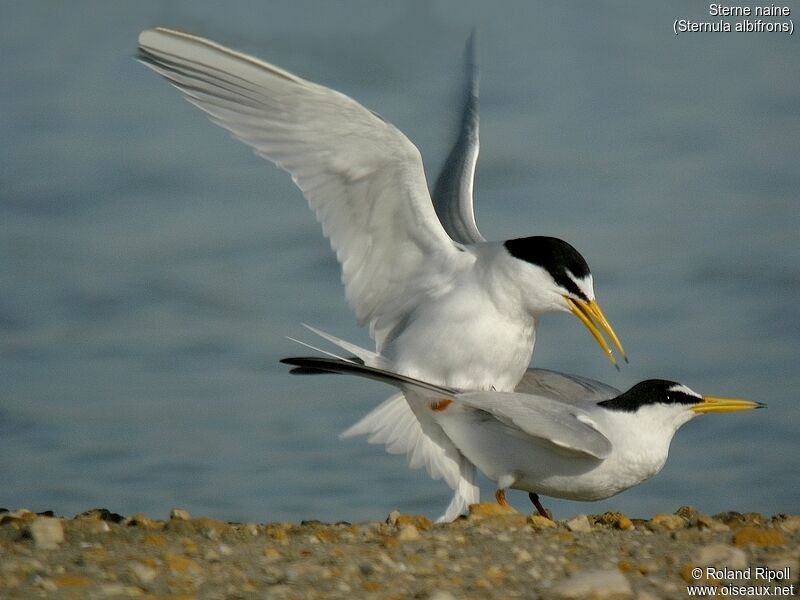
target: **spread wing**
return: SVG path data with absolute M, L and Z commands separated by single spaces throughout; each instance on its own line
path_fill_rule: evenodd
M 454 240 L 465 244 L 485 241 L 478 229 L 475 221 L 473 205 L 473 185 L 479 150 L 479 77 L 476 46 L 476 35 L 474 30 L 468 40 L 465 52 L 465 84 L 459 135 L 436 182 L 433 193 L 433 201 L 436 212 L 447 234 Z
M 178 87 L 190 101 L 262 156 L 289 172 L 316 214 L 341 265 L 347 299 L 362 323 L 368 323 L 380 349 L 383 337 L 408 314 L 422 296 L 447 286 L 453 271 L 471 260 L 469 253 L 461 252 L 443 229 L 431 204 L 419 151 L 399 130 L 345 95 L 300 78 L 277 67 L 196 36 L 163 28 L 142 31 L 139 38 L 139 59 Z
M 548 398 L 515 392 L 502 393 L 496 392 L 470 392 L 458 394 L 457 400 L 464 405 L 488 414 L 525 434 L 550 443 L 559 448 L 601 459 L 608 457 L 612 448 L 610 441 L 595 427 L 591 418 L 586 412 L 572 405 Z

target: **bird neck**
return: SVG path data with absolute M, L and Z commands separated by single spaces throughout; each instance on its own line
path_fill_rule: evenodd
M 498 312 L 508 319 L 531 328 L 535 328 L 535 322 L 539 315 L 530 310 L 531 301 L 521 283 L 523 279 L 518 260 L 510 257 L 501 244 L 492 242 L 483 245 L 482 251 L 478 253 L 474 271 L 481 287 Z
M 621 480 L 625 479 L 627 474 L 629 485 L 634 485 L 659 472 L 666 462 L 671 442 L 678 428 L 692 417 L 671 407 L 660 405 L 643 406 L 635 412 L 612 410 L 606 412 L 605 416 L 609 426 L 604 429 L 612 443 L 615 461 L 619 463 L 618 467 Z

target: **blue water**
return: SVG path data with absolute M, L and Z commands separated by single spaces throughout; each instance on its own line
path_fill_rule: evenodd
M 641 517 L 691 504 L 709 513 L 727 509 L 800 512 L 797 421 L 800 416 L 800 207 L 800 87 L 797 37 L 769 33 L 672 35 L 674 18 L 704 18 L 697 2 L 565 6 L 531 2 L 503 3 L 502 12 L 478 2 L 320 2 L 238 2 L 223 11 L 214 2 L 60 3 L 2 3 L 0 128 L 0 505 L 70 514 L 101 505 L 126 515 L 141 511 L 163 518 L 173 506 L 224 519 L 258 521 L 311 518 L 358 521 L 383 517 L 393 509 L 437 516 L 450 498 L 446 486 L 361 440 L 339 441 L 337 434 L 390 393 L 360 379 L 290 377 L 277 360 L 303 351 L 284 336 L 303 336 L 302 321 L 369 346 L 344 300 L 337 265 L 302 197 L 287 177 L 208 121 L 163 81 L 132 59 L 139 30 L 161 24 L 195 31 L 348 93 L 396 124 L 420 148 L 431 178 L 444 160 L 453 131 L 463 43 L 473 25 L 478 27 L 482 76 L 482 149 L 476 188 L 478 225 L 492 240 L 542 232 L 570 240 L 589 259 L 599 298 L 632 358 L 617 374 L 577 321 L 553 314 L 542 321 L 534 364 L 598 378 L 622 389 L 648 376 L 680 380 L 700 392 L 766 401 L 767 411 L 699 418 L 678 432 L 666 468 L 650 482 L 605 502 L 585 504 L 548 499 L 557 517 L 613 509 Z M 525 494 L 511 493 L 512 502 L 527 510 Z

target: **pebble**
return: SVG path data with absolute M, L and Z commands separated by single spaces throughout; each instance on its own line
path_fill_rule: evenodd
M 533 560 L 533 556 L 525 549 L 515 548 L 514 551 L 515 556 L 515 560 L 517 564 L 521 564 L 529 562 Z
M 396 539 L 401 542 L 418 541 L 421 537 L 419 531 L 416 526 L 412 524 L 408 524 L 400 528 L 396 536 Z
M 133 562 L 130 566 L 131 573 L 143 584 L 150 584 L 158 575 L 158 570 L 148 565 L 138 562 Z
M 399 527 L 402 527 L 406 525 L 413 525 L 420 530 L 427 530 L 431 528 L 433 524 L 430 518 L 420 515 L 398 515 L 394 524 Z
M 616 512 L 607 512 L 600 515 L 593 517 L 592 521 L 597 525 L 601 525 L 613 527 L 617 529 L 624 530 L 633 529 L 634 525 L 631 519 L 622 513 Z
M 700 529 L 706 529 L 717 532 L 724 531 L 730 531 L 730 527 L 724 523 L 706 515 L 698 515 L 695 521 L 695 525 Z
M 163 529 L 165 524 L 150 518 L 140 513 L 137 513 L 124 521 L 124 525 L 131 527 L 138 527 L 144 529 Z
M 496 565 L 491 565 L 485 570 L 484 575 L 487 579 L 494 581 L 498 581 L 502 580 L 505 576 L 505 574 L 501 568 Z
M 714 543 L 699 549 L 693 557 L 692 564 L 701 567 L 709 567 L 711 566 L 720 568 L 725 567 L 732 569 L 745 569 L 748 565 L 748 560 L 746 552 L 729 544 L 721 543 Z
M 662 528 L 671 531 L 682 529 L 688 524 L 685 518 L 675 514 L 665 514 L 661 513 L 654 516 L 649 523 L 656 528 Z
M 88 520 L 118 523 L 122 522 L 126 519 L 120 515 L 112 512 L 107 509 L 91 509 L 93 510 L 86 511 L 75 516 L 75 520 Z
M 729 511 L 714 515 L 714 519 L 722 522 L 732 527 L 733 528 L 743 526 L 766 526 L 766 518 L 758 513 L 742 513 L 734 511 Z
M 553 529 L 557 528 L 556 523 L 550 519 L 540 516 L 542 515 L 531 515 L 527 518 L 527 522 L 535 528 L 533 529 Z
M 482 518 L 506 515 L 521 514 L 509 505 L 501 505 L 496 502 L 482 502 L 480 503 L 469 505 L 469 518 Z
M 630 584 L 625 576 L 617 570 L 592 570 L 588 571 L 580 571 L 572 574 L 557 583 L 550 589 L 554 598 L 563 599 L 583 599 L 591 598 L 595 600 L 621 600 L 633 597 L 633 591 Z
M 782 532 L 776 529 L 745 526 L 736 531 L 733 537 L 733 543 L 737 546 L 752 544 L 762 546 L 781 545 L 786 543 L 786 539 Z
M 698 510 L 691 506 L 685 505 L 679 508 L 674 514 L 682 517 L 688 521 L 688 522 L 693 523 L 701 514 Z
M 500 505 L 496 502 L 485 502 L 476 504 L 470 505 L 469 514 L 466 520 L 475 523 L 480 523 L 483 528 L 483 532 L 491 536 L 497 536 L 497 529 L 516 529 L 525 527 L 527 520 L 527 516 L 521 513 L 512 507 Z
M 99 520 L 89 520 L 86 525 L 86 531 L 89 533 L 108 533 L 111 529 L 107 521 Z
M 15 511 L 0 513 L 0 524 L 19 522 L 32 521 L 36 519 L 38 515 L 27 509 L 19 509 Z
M 588 532 L 592 531 L 592 526 L 589 521 L 587 516 L 583 514 L 580 514 L 575 517 L 571 519 L 566 522 L 566 526 L 570 531 L 575 532 Z
M 221 544 L 218 546 L 218 550 L 221 556 L 229 556 L 233 554 L 234 552 L 233 548 L 226 544 Z
M 187 510 L 179 508 L 173 508 L 170 512 L 170 519 L 182 520 L 186 521 L 192 519 L 191 514 Z
M 29 524 L 27 528 L 27 533 L 33 540 L 37 548 L 44 550 L 53 550 L 63 543 L 65 539 L 63 526 L 60 519 L 49 517 L 38 517 Z
M 186 574 L 194 576 L 198 576 L 202 574 L 202 569 L 198 563 L 192 559 L 184 555 L 167 552 L 164 557 L 164 562 L 173 574 Z
M 435 590 L 428 596 L 428 600 L 457 600 L 456 596 L 454 596 L 451 592 L 444 590 Z
M 622 530 L 629 530 L 634 528 L 632 520 L 626 516 L 622 515 L 614 524 L 614 528 Z
M 800 516 L 791 516 L 786 518 L 779 522 L 778 526 L 787 533 L 792 534 L 797 533 L 800 529 Z

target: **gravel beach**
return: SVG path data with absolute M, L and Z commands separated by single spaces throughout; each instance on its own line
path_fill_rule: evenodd
M 488 503 L 473 506 L 469 516 L 450 524 L 434 524 L 426 517 L 391 513 L 384 522 L 348 523 L 229 523 L 191 515 L 177 508 L 163 521 L 140 515 L 125 517 L 100 508 L 69 518 L 21 510 L 0 510 L 0 598 L 299 598 L 413 598 L 443 600 L 466 598 L 686 598 L 692 585 L 713 585 L 719 595 L 760 597 L 781 592 L 797 594 L 800 569 L 800 516 L 729 512 L 707 517 L 689 507 L 641 521 L 618 513 L 583 515 L 555 522 Z

